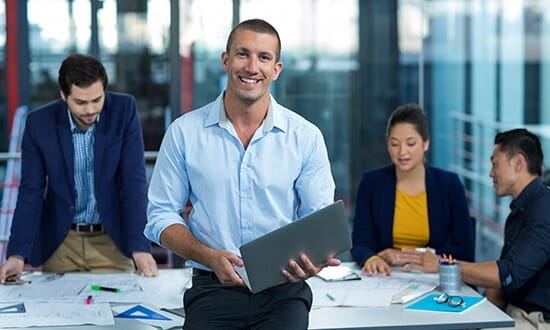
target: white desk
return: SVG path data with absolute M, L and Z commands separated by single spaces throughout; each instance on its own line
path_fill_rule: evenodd
M 393 304 L 389 307 L 329 307 L 314 309 L 310 312 L 310 329 L 430 329 L 450 329 L 512 327 L 514 323 L 512 319 L 498 308 L 486 300 L 460 314 L 406 310 L 402 309 L 409 304 Z M 476 291 L 464 285 L 459 295 L 476 295 Z
M 513 319 L 490 302 L 486 300 L 466 311 L 458 314 L 425 311 L 403 310 L 407 306 L 415 302 L 419 298 L 406 304 L 393 304 L 388 307 L 327 307 L 311 309 L 309 329 L 427 329 L 449 329 L 513 327 L 514 323 Z M 476 291 L 467 285 L 463 284 L 461 290 L 457 295 L 480 295 Z M 343 263 L 357 272 L 360 271 L 357 265 L 351 262 Z M 430 276 L 419 273 L 418 277 Z M 365 291 L 365 295 L 370 294 Z
M 412 329 L 454 329 L 494 327 L 513 327 L 513 320 L 499 309 L 487 301 L 484 302 L 461 314 L 457 314 L 402 310 L 407 305 L 392 305 L 388 307 L 337 307 L 315 308 L 310 312 L 310 329 L 401 329 L 405 328 Z M 57 327 L 41 327 L 33 329 L 66 330 L 105 330 L 109 329 L 114 330 L 132 329 L 139 330 L 151 330 L 156 328 L 134 320 L 115 318 L 115 325 L 107 326 L 79 326 Z M 179 272 L 184 276 L 190 277 L 190 271 L 173 270 L 161 270 L 159 280 L 164 274 Z M 467 286 L 463 286 L 461 294 L 466 295 L 472 295 L 477 294 L 474 290 Z M 164 292 L 172 284 L 161 281 L 163 288 L 159 292 Z

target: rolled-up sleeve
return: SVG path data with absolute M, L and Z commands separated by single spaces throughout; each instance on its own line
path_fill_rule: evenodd
M 165 229 L 174 224 L 181 224 L 186 225 L 181 215 L 189 197 L 189 181 L 187 173 L 185 158 L 185 151 L 183 135 L 176 120 L 168 129 L 162 142 L 152 175 L 148 192 L 147 224 L 144 230 L 144 235 L 150 240 L 160 245 L 160 236 Z
M 504 257 L 497 261 L 500 281 L 504 292 L 508 295 L 512 294 L 523 288 L 535 278 L 550 260 L 550 223 L 547 219 L 545 213 L 544 206 L 540 202 L 538 207 L 525 214 L 524 224 L 516 230 L 522 230 L 518 237 L 509 248 L 509 252 Z

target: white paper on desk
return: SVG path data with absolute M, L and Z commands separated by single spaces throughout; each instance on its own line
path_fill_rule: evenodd
M 191 288 L 191 268 L 186 268 L 184 269 L 174 269 L 169 272 L 159 272 L 158 277 L 138 277 L 138 281 L 143 291 L 144 300 L 150 305 L 169 309 L 181 307 L 183 306 L 183 295 L 186 289 Z
M 77 301 L 79 292 L 83 290 L 85 283 L 81 281 L 65 279 L 61 276 L 51 275 L 45 275 L 30 276 L 31 283 L 27 283 L 19 285 L 4 286 L 0 284 L 0 301 L 4 302 L 19 301 L 48 302 L 53 300 L 62 302 L 65 301 Z
M 392 303 L 399 303 L 403 304 L 411 301 L 432 291 L 438 287 L 439 283 L 439 279 L 438 274 L 427 274 L 423 273 L 421 277 L 417 275 L 419 274 L 395 272 L 390 275 L 406 284 L 397 292 L 394 295 L 392 299 Z
M 181 328 L 184 322 L 184 318 L 181 317 L 172 313 L 167 312 L 151 306 L 149 305 L 140 304 L 136 305 L 123 305 L 112 307 L 115 316 L 136 307 L 140 307 L 144 308 L 152 313 L 156 313 L 168 319 L 166 320 L 162 320 L 151 318 L 146 315 L 142 318 L 139 317 L 139 314 L 131 314 L 136 316 L 132 318 L 132 319 L 148 324 L 161 329 L 168 329 L 172 328 L 177 327 Z
M 433 281 L 437 282 L 437 274 L 435 277 L 423 275 L 421 279 L 417 279 L 418 275 L 412 274 L 404 274 L 395 272 L 390 276 L 386 277 L 380 276 L 362 276 L 362 280 L 354 281 L 326 282 L 320 279 L 314 277 L 307 280 L 312 289 L 314 294 L 313 306 L 317 307 L 340 306 L 364 306 L 368 307 L 385 306 L 390 306 L 393 296 L 415 281 L 426 283 Z M 335 300 L 327 299 L 327 293 Z
M 0 285 L 0 302 L 24 301 L 41 302 L 67 302 L 82 303 L 88 295 L 92 295 L 94 303 L 108 302 L 137 303 L 145 301 L 155 306 L 170 308 L 183 307 L 183 293 L 191 284 L 191 269 L 180 269 L 167 272 L 160 272 L 158 277 L 147 278 L 129 272 L 125 273 L 92 274 L 88 273 L 68 273 L 61 277 L 44 274 L 35 274 L 28 280 L 32 280 L 31 284 L 14 285 L 10 286 Z M 91 285 L 99 285 L 120 288 L 121 292 L 115 293 L 103 291 L 91 291 Z
M 143 294 L 140 286 L 137 280 L 138 275 L 130 273 L 98 274 L 82 273 L 69 273 L 62 276 L 49 275 L 45 274 L 31 277 L 33 283 L 13 286 L 0 286 L 0 301 L 64 302 L 83 302 L 87 296 L 92 295 L 96 303 L 105 302 L 126 302 L 131 303 L 143 301 Z M 110 287 L 120 288 L 121 292 L 116 293 L 103 291 L 91 291 L 91 285 L 98 285 Z
M 334 289 L 330 290 L 323 289 L 319 290 L 315 290 L 313 297 L 313 307 L 333 307 L 337 306 L 358 307 L 386 307 L 390 306 L 391 298 L 395 291 L 390 289 L 364 290 L 342 290 Z
M 391 302 L 401 304 L 407 303 L 434 290 L 439 284 L 415 283 L 414 282 L 409 284 L 401 290 L 393 295 Z
M 62 326 L 92 324 L 95 325 L 113 325 L 114 321 L 110 307 L 108 303 L 90 304 L 91 305 L 68 303 L 51 303 L 4 303 L 0 304 L 0 309 L 12 305 L 20 304 L 24 305 L 24 312 L 14 313 L 0 313 L 0 328 L 4 328 L 40 326 Z
M 95 302 L 108 302 L 131 303 L 137 303 L 142 302 L 144 298 L 143 291 L 137 280 L 137 275 L 133 274 L 88 274 L 85 279 L 86 283 L 84 289 L 79 294 L 80 299 L 84 299 L 90 295 L 92 296 Z M 120 292 L 96 291 L 91 289 L 92 284 L 93 285 L 116 288 L 120 290 Z

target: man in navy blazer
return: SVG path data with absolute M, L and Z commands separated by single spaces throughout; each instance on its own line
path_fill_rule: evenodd
M 137 272 L 149 276 L 157 276 L 156 264 L 150 252 L 150 243 L 142 234 L 146 221 L 146 185 L 142 134 L 134 98 L 129 95 L 107 92 L 107 77 L 103 64 L 89 56 L 74 54 L 64 60 L 59 71 L 60 99 L 36 109 L 28 115 L 22 143 L 22 178 L 7 251 L 8 259 L 0 269 L 0 282 L 4 282 L 7 276 L 21 273 L 26 259 L 33 266 L 42 265 L 43 270 L 56 272 L 134 270 L 134 260 Z

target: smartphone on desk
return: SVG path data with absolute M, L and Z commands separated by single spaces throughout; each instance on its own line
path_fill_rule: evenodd
M 328 282 L 343 281 L 357 280 L 361 280 L 361 276 L 348 267 L 346 266 L 336 266 L 332 267 L 326 267 L 316 275 L 323 280 Z

